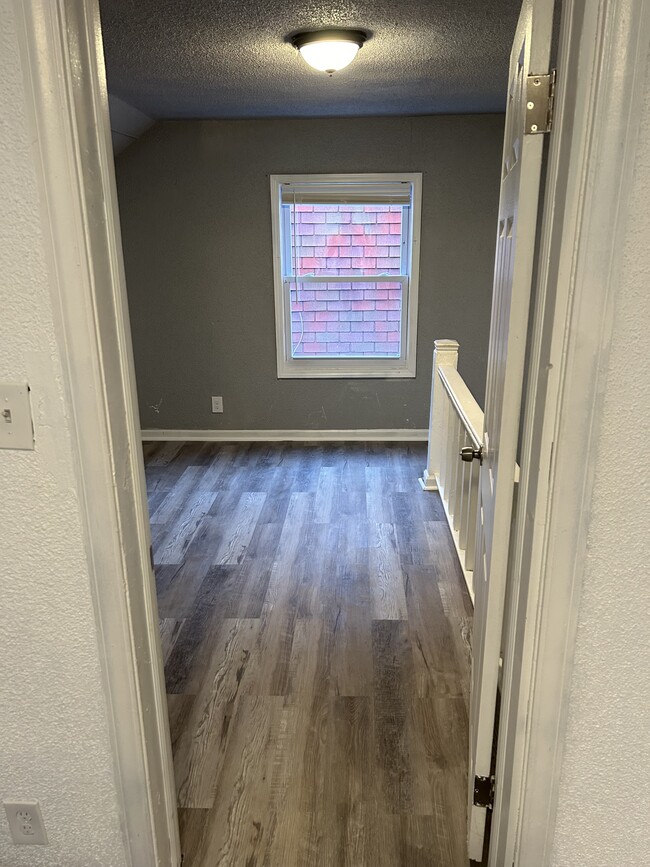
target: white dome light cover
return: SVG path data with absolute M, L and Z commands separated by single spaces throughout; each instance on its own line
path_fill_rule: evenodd
M 348 66 L 354 59 L 359 49 L 368 38 L 363 31 L 354 30 L 330 29 L 326 30 L 299 33 L 292 38 L 292 43 L 300 52 L 304 60 L 315 69 L 331 74 Z

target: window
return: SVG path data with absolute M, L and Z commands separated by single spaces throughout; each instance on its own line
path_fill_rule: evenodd
M 421 174 L 367 174 L 363 175 L 319 175 L 271 176 L 277 355 L 278 377 L 415 377 L 415 369 L 421 190 Z

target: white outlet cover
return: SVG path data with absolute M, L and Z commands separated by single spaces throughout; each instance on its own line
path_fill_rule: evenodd
M 0 449 L 33 450 L 34 446 L 33 426 L 28 385 L 22 384 L 0 383 Z
M 39 801 L 22 801 L 18 802 L 2 801 L 7 817 L 13 843 L 17 845 L 47 845 L 48 841 L 44 826 Z
M 223 397 L 219 396 L 212 396 L 212 413 L 223 413 Z

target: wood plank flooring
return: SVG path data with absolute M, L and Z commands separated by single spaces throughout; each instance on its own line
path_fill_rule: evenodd
M 427 460 L 421 444 L 267 444 L 145 443 L 145 458 L 180 819 L 185 867 L 465 867 L 470 606 L 438 495 L 421 491 L 417 479 Z

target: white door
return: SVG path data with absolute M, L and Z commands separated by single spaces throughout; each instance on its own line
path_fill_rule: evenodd
M 487 812 L 480 794 L 475 795 L 475 778 L 483 778 L 489 787 L 511 519 L 528 316 L 535 248 L 539 193 L 545 135 L 524 132 L 536 108 L 540 107 L 544 79 L 531 80 L 531 89 L 540 88 L 540 97 L 531 109 L 535 97 L 527 96 L 528 75 L 549 73 L 554 0 L 524 0 L 511 54 L 501 182 L 485 410 L 474 579 L 475 599 L 470 715 L 470 749 L 468 857 L 481 861 Z

